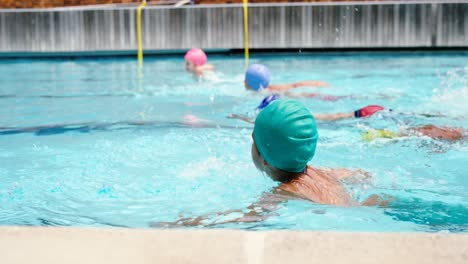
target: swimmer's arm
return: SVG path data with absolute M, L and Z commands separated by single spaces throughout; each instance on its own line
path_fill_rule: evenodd
M 343 98 L 350 97 L 348 96 L 344 96 L 326 95 L 318 93 L 303 93 L 295 94 L 288 91 L 283 91 L 283 95 L 284 95 L 291 98 L 314 98 L 320 100 L 331 101 L 335 101 Z
M 288 84 L 270 85 L 268 87 L 269 90 L 274 91 L 285 91 L 291 89 L 302 87 L 325 87 L 329 86 L 328 83 L 322 81 L 312 80 L 308 80 L 306 81 L 302 81 Z
M 294 83 L 293 82 L 294 88 L 301 87 L 327 87 L 330 85 L 327 83 L 322 81 L 314 80 L 305 80 L 307 81 L 302 81 Z
M 213 71 L 215 69 L 213 65 L 209 64 L 205 64 L 205 65 L 198 67 L 203 71 Z
M 246 208 L 248 210 L 234 210 L 216 214 L 219 216 L 226 216 L 232 213 L 242 213 L 242 216 L 235 218 L 222 221 L 217 221 L 207 226 L 221 225 L 219 224 L 236 223 L 241 222 L 245 223 L 250 222 L 259 222 L 264 220 L 268 218 L 277 208 L 279 204 L 287 200 L 287 196 L 285 196 L 283 191 L 279 189 L 275 189 L 272 193 L 267 193 L 263 194 L 259 200 Z
M 227 116 L 227 118 L 232 119 L 237 119 L 253 124 L 255 123 L 255 119 L 254 118 L 250 118 L 246 116 L 237 114 L 231 114 Z
M 351 113 L 340 113 L 320 114 L 314 114 L 314 118 L 317 120 L 328 121 L 333 121 L 337 120 L 353 118 L 355 117 L 354 112 L 349 112 Z M 249 117 L 237 114 L 231 114 L 227 116 L 227 118 L 232 119 L 237 119 L 250 123 L 254 124 L 255 123 L 255 119 L 253 118 L 249 118 Z M 292 97 L 295 98 L 300 97 L 290 93 L 285 93 L 288 97 Z
M 272 193 L 266 193 L 256 202 L 247 207 L 246 210 L 232 210 L 191 218 L 181 218 L 174 222 L 159 222 L 150 224 L 153 227 L 165 227 L 198 226 L 210 227 L 222 224 L 244 222 L 259 222 L 264 220 L 270 216 L 269 213 L 275 211 L 278 205 L 288 199 L 279 189 L 275 189 Z M 221 219 L 217 221 L 207 222 L 211 219 L 221 217 L 227 217 L 231 214 L 237 214 L 242 216 L 224 220 Z
M 376 113 L 377 112 L 383 110 L 384 108 L 380 106 L 374 105 L 369 105 L 352 112 L 348 113 L 344 113 L 324 114 L 316 114 L 314 115 L 315 119 L 320 120 L 330 121 L 343 119 L 354 118 L 360 118 L 369 117 Z
M 313 115 L 316 120 L 327 121 L 331 121 L 340 120 L 344 119 L 355 118 L 354 113 L 355 112 L 351 112 L 349 113 L 339 113 L 317 114 L 313 114 Z M 232 118 L 236 118 L 238 117 L 234 117 Z M 287 95 L 290 96 L 290 94 Z
M 205 71 L 213 71 L 215 66 L 208 64 L 207 65 L 199 66 L 194 69 L 194 73 L 195 77 L 199 78 L 203 76 Z
M 201 79 L 199 78 L 203 76 L 203 69 L 202 69 L 198 67 L 194 69 L 192 73 L 193 73 L 193 76 L 197 81 Z
M 317 120 L 330 121 L 339 120 L 343 119 L 354 118 L 354 112 L 350 112 L 352 113 L 341 113 L 323 114 L 314 114 L 314 118 Z

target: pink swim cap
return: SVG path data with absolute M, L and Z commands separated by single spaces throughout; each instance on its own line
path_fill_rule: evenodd
M 197 66 L 200 66 L 205 64 L 207 60 L 207 57 L 204 51 L 198 48 L 192 48 L 186 53 L 184 59 L 190 61 Z

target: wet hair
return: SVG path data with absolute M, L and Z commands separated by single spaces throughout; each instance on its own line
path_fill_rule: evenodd
M 270 173 L 266 172 L 272 180 L 278 181 L 282 183 L 287 183 L 293 180 L 298 178 L 303 172 L 291 172 L 285 171 L 275 167 L 270 164 L 269 163 L 267 169 Z M 256 153 L 264 162 L 264 159 L 258 149 L 256 145 L 254 140 L 253 145 L 254 143 Z
M 270 166 L 270 170 L 272 170 L 272 174 L 274 175 L 269 175 L 273 180 L 278 181 L 282 183 L 287 183 L 292 181 L 298 178 L 303 172 L 289 172 Z

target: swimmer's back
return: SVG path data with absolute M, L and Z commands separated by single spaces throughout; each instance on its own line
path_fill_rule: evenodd
M 330 204 L 344 206 L 350 206 L 358 204 L 349 194 L 345 188 L 335 176 L 334 178 L 332 171 L 318 169 L 310 167 L 307 167 L 306 171 L 299 177 L 287 183 L 280 184 L 280 189 L 300 198 L 323 204 Z

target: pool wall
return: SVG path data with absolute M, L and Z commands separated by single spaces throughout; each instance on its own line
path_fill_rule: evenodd
M 262 232 L 254 232 L 230 230 L 154 230 L 110 228 L 106 229 L 15 227 L 0 227 L 0 263 L 45 263 L 49 264 L 76 263 L 204 263 L 246 263 L 250 264 L 265 263 L 325 263 L 329 264 L 342 263 L 378 264 L 395 263 L 419 263 L 430 264 L 437 263 L 464 264 L 468 263 L 468 238 L 467 234 L 417 233 L 359 233 L 274 231 Z
M 382 48 L 427 48 L 468 47 L 468 3 L 464 1 L 403 1 L 399 2 L 348 2 L 281 4 L 249 4 L 249 45 L 251 49 L 316 48 L 361 48 L 365 49 Z M 119 54 L 134 54 L 137 48 L 136 31 L 136 7 L 99 7 L 88 7 L 45 9 L 0 9 L 0 54 L 4 56 L 15 56 L 19 54 L 49 53 L 56 54 L 68 53 L 73 54 L 92 52 Z M 142 13 L 143 48 L 145 52 L 159 52 L 183 50 L 193 47 L 216 50 L 244 49 L 243 16 L 242 5 L 231 5 L 206 5 L 178 7 L 146 7 Z

